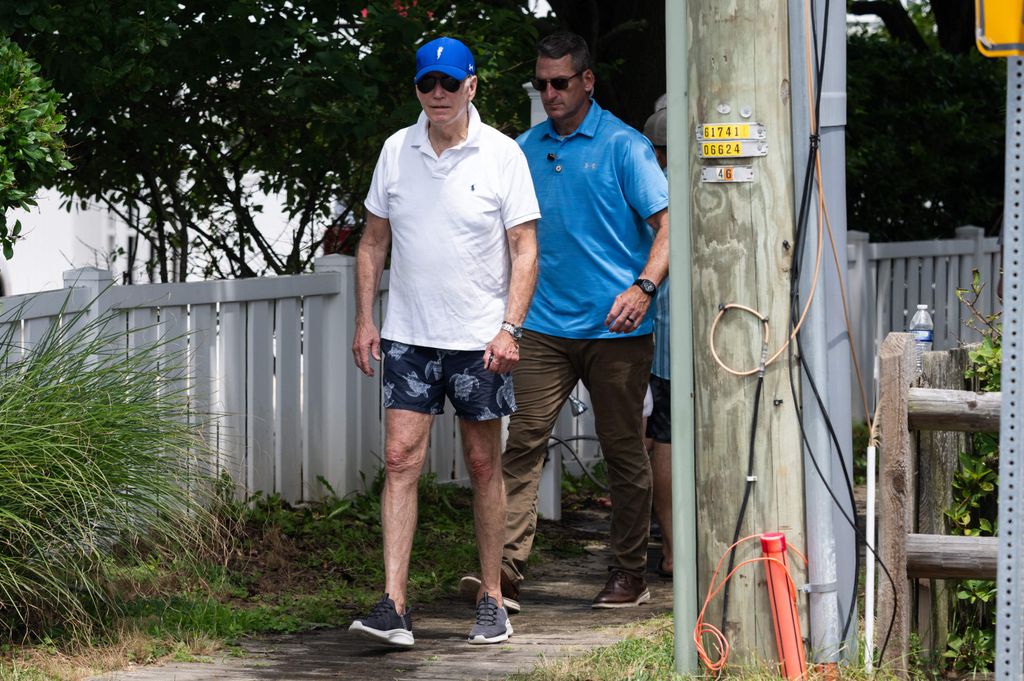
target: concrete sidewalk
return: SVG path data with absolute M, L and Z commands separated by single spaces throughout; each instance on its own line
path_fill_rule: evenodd
M 606 513 L 567 513 L 564 520 L 589 538 L 586 556 L 548 560 L 532 568 L 522 594 L 523 612 L 512 617 L 514 634 L 506 644 L 471 646 L 465 641 L 473 618 L 473 606 L 453 596 L 413 610 L 413 629 L 417 644 L 409 650 L 384 647 L 337 629 L 243 641 L 244 656 L 220 656 L 208 663 L 184 663 L 133 669 L 95 677 L 93 681 L 203 681 L 217 679 L 236 681 L 356 679 L 419 681 L 504 680 L 509 674 L 531 670 L 542 661 L 575 655 L 617 642 L 624 637 L 623 627 L 672 610 L 672 583 L 649 572 L 648 581 L 653 600 L 639 607 L 596 611 L 590 607 L 591 598 L 605 585 L 608 558 Z M 656 564 L 661 552 L 653 546 L 650 564 Z

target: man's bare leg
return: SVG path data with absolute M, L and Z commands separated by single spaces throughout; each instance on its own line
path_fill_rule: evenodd
M 411 549 L 417 522 L 418 504 L 418 484 L 426 454 L 433 415 L 397 409 L 386 409 L 386 439 L 385 454 L 386 476 L 382 497 L 381 510 L 384 546 L 385 590 L 393 601 L 398 615 L 406 613 L 406 593 Z
M 477 597 L 478 602 L 486 592 L 496 601 L 499 607 L 503 607 L 500 583 L 500 573 L 506 515 L 506 496 L 502 473 L 500 444 L 501 420 L 472 421 L 459 419 L 466 463 L 474 490 L 474 508 L 475 526 L 481 571 L 481 584 Z

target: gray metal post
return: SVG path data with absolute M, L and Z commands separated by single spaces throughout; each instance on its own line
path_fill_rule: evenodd
M 668 120 L 667 127 L 670 210 L 670 280 L 671 310 L 670 314 L 672 477 L 673 549 L 675 560 L 673 590 L 675 671 L 681 675 L 697 672 L 697 657 L 692 635 L 698 610 L 697 587 L 696 500 L 694 454 L 694 400 L 692 296 L 690 135 L 693 128 L 689 123 L 688 74 L 689 37 L 688 32 L 688 1 L 666 0 L 666 46 Z
M 841 444 L 847 445 L 851 440 L 849 339 L 842 310 L 839 279 L 846 277 L 845 164 L 845 15 L 833 7 L 829 16 L 819 126 L 824 195 L 841 270 L 837 270 L 828 233 L 824 231 L 820 283 L 802 332 L 800 350 L 807 362 L 809 375 L 803 375 L 801 393 L 804 428 L 806 437 L 805 478 L 810 634 L 810 651 L 814 662 L 833 662 L 855 650 L 857 627 L 851 625 L 844 645 L 840 633 L 850 608 L 856 607 L 850 597 L 856 579 L 854 531 L 838 511 L 824 481 L 832 488 L 851 519 L 853 514 L 839 457 L 847 456 L 847 471 L 853 462 L 849 452 L 836 452 L 809 383 L 813 379 Z M 808 82 L 808 59 L 813 73 L 815 52 L 808 57 L 804 1 L 789 0 L 793 144 L 796 207 L 799 211 L 810 148 L 810 112 L 814 102 L 813 82 Z M 805 243 L 801 265 L 801 305 L 807 300 L 812 281 L 817 240 L 817 188 L 815 184 L 804 234 Z M 814 0 L 819 48 L 824 34 L 824 0 Z
M 1024 600 L 1021 589 L 1024 578 L 1024 557 L 1020 536 L 1024 528 L 1024 499 L 1020 498 L 1019 489 L 1024 478 L 1024 452 L 1021 447 L 1024 424 L 1022 404 L 1024 381 L 1024 311 L 1022 307 L 1024 290 L 1024 207 L 1024 59 L 1015 57 L 1009 59 L 1007 74 L 1007 104 L 1003 254 L 1003 325 L 1001 383 L 1003 401 L 1000 423 L 1000 456 L 998 592 L 996 638 L 996 678 L 1016 681 L 1024 677 L 1024 641 L 1021 634 L 1024 621 Z

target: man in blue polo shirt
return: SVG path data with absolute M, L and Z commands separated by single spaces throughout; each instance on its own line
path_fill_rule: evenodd
M 607 464 L 612 506 L 610 537 L 613 554 L 606 586 L 593 600 L 594 609 L 636 606 L 651 598 L 644 578 L 652 500 L 651 468 L 641 435 L 641 411 L 652 362 L 653 313 L 648 315 L 659 283 L 668 275 L 668 185 L 649 140 L 591 99 L 595 84 L 587 44 L 579 35 L 558 32 L 539 41 L 534 83 L 549 119 L 529 130 L 517 140 L 525 153 L 543 215 L 538 223 L 539 275 L 533 301 L 523 325 L 520 363 L 512 369 L 518 410 L 511 417 L 503 467 L 508 503 L 501 581 L 504 603 L 511 613 L 519 611 L 519 589 L 536 530 L 538 486 L 550 434 L 563 403 L 580 379 L 589 390 L 602 451 Z

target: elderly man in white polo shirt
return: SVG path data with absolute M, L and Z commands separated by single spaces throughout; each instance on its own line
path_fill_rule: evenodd
M 501 596 L 500 569 L 506 509 L 500 446 L 500 418 L 516 410 L 510 370 L 519 362 L 518 342 L 537 276 L 536 220 L 541 217 L 527 161 L 515 141 L 482 122 L 472 102 L 478 85 L 472 52 L 456 39 L 441 37 L 426 44 L 417 51 L 416 94 L 424 110 L 417 123 L 392 135 L 383 146 L 365 202 L 367 222 L 357 253 L 357 317 L 352 349 L 357 366 L 368 376 L 375 374 L 370 360 L 383 360 L 383 385 L 386 414 L 386 479 L 381 502 L 384 538 L 385 594 L 369 615 L 354 622 L 349 629 L 385 644 L 409 646 L 414 643 L 406 593 L 409 560 L 417 516 L 417 482 L 424 463 L 433 414 L 441 413 L 447 396 L 459 419 L 465 458 L 474 490 L 475 525 L 482 577 L 469 644 L 506 641 L 512 630 Z M 390 245 L 391 261 L 388 308 L 382 330 L 378 332 L 371 310 Z

